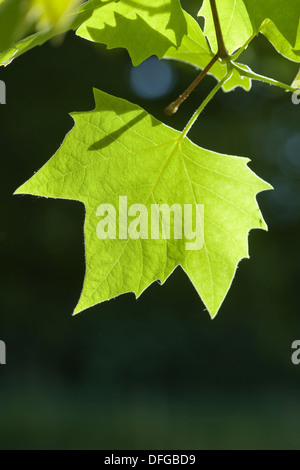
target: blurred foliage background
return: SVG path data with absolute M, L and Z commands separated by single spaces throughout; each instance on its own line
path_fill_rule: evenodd
M 98 306 L 74 318 L 70 316 L 81 291 L 84 273 L 83 205 L 74 202 L 12 196 L 13 192 L 51 157 L 73 125 L 68 113 L 93 109 L 93 86 L 135 102 L 169 125 L 181 129 L 214 84 L 214 78 L 208 77 L 175 117 L 167 118 L 162 111 L 192 80 L 197 72 L 188 65 L 151 59 L 136 69 L 132 68 L 128 54 L 123 50 L 106 51 L 104 46 L 90 44 L 70 33 L 60 47 L 48 44 L 25 55 L 0 72 L 0 79 L 7 84 L 7 104 L 0 107 L 1 187 L 0 250 L 1 254 L 0 313 L 0 338 L 7 344 L 7 366 L 0 366 L 0 449 L 7 449 L 300 449 L 300 368 L 291 363 L 291 343 L 300 337 L 299 281 L 300 277 L 300 154 L 299 106 L 292 105 L 290 95 L 280 90 L 256 83 L 249 94 L 239 89 L 227 95 L 220 93 L 195 125 L 190 136 L 195 143 L 216 151 L 251 157 L 251 169 L 275 186 L 275 191 L 259 195 L 259 201 L 270 232 L 254 231 L 249 236 L 251 260 L 241 262 L 231 290 L 216 320 L 212 321 L 187 277 L 179 268 L 162 288 L 154 283 L 138 301 L 127 295 Z M 299 67 L 280 57 L 264 38 L 260 36 L 243 55 L 244 61 L 258 72 L 291 83 Z M 184 7 L 195 14 L 201 1 L 182 1 Z
M 0 0 L 0 52 L 4 51 L 20 40 L 27 36 L 43 29 L 58 33 L 67 30 L 72 21 L 69 15 L 82 1 L 76 0 Z

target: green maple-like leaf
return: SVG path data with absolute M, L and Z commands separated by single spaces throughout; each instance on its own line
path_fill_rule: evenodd
M 247 159 L 218 154 L 198 147 L 181 133 L 162 124 L 138 106 L 95 90 L 96 109 L 91 112 L 74 114 L 75 126 L 66 138 L 61 148 L 47 164 L 15 193 L 78 200 L 84 203 L 86 208 L 85 234 L 86 252 L 86 274 L 83 292 L 75 313 L 124 293 L 133 292 L 138 296 L 154 281 L 159 280 L 163 283 L 178 265 L 183 267 L 213 318 L 216 314 L 231 284 L 239 261 L 248 256 L 248 233 L 253 228 L 267 229 L 256 202 L 256 193 L 271 188 L 247 167 Z M 110 204 L 114 206 L 119 217 L 119 199 L 127 196 L 128 206 L 141 203 L 150 211 L 153 204 L 204 205 L 204 246 L 197 250 L 187 250 L 186 239 L 164 239 L 162 234 L 169 228 L 164 224 L 158 239 L 110 239 L 100 240 L 97 235 L 99 220 L 98 207 L 102 204 Z M 171 235 L 174 228 L 174 220 L 171 220 Z
M 187 35 L 185 35 L 179 48 L 173 47 L 168 50 L 164 58 L 169 59 L 173 59 L 188 63 L 198 68 L 203 69 L 207 66 L 209 62 L 213 59 L 214 55 L 210 48 L 200 27 L 196 20 L 192 16 L 185 12 L 185 16 L 188 27 Z M 237 70 L 234 70 L 230 79 L 225 82 L 223 89 L 226 93 L 237 87 L 241 87 L 248 91 L 251 89 L 251 79 L 240 75 Z M 227 73 L 227 65 L 219 60 L 211 69 L 209 73 L 219 80 L 223 79 Z
M 230 53 L 242 46 L 252 37 L 260 32 L 264 34 L 279 52 L 290 60 L 300 62 L 300 0 L 216 0 L 218 10 L 225 43 Z M 217 43 L 213 19 L 209 0 L 205 0 L 199 14 L 205 18 L 205 34 L 209 40 L 213 50 L 217 51 Z
M 92 41 L 106 44 L 109 49 L 120 47 L 127 49 L 134 65 L 138 65 L 143 61 L 152 55 L 157 55 L 160 59 L 172 45 L 176 46 L 180 45 L 183 37 L 187 31 L 187 27 L 183 11 L 179 0 L 95 0 L 91 4 L 93 11 L 91 15 L 80 27 L 77 32 L 79 36 Z

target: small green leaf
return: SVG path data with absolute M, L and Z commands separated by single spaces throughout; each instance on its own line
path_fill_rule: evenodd
M 300 69 L 295 79 L 292 84 L 292 87 L 297 88 L 299 88 L 300 90 Z
M 284 36 L 274 25 L 270 20 L 266 20 L 263 25 L 261 31 L 268 39 L 274 46 L 277 51 L 290 60 L 296 62 L 300 62 L 300 23 L 299 26 L 297 39 L 295 44 L 291 44 Z
M 165 282 L 176 267 L 181 266 L 187 274 L 204 302 L 212 317 L 216 315 L 232 282 L 239 260 L 248 257 L 248 232 L 254 228 L 267 229 L 256 201 L 256 194 L 271 187 L 255 175 L 247 166 L 248 159 L 219 154 L 198 147 L 181 133 L 164 125 L 139 107 L 126 101 L 95 90 L 96 109 L 90 112 L 74 114 L 75 126 L 53 158 L 25 184 L 17 190 L 16 194 L 29 194 L 47 197 L 78 200 L 84 203 L 86 208 L 85 233 L 86 255 L 86 274 L 82 296 L 75 310 L 76 313 L 127 292 L 134 292 L 137 297 L 154 281 Z M 119 205 L 120 197 L 127 197 L 128 208 L 134 204 L 143 204 L 150 213 L 154 204 L 181 205 L 187 204 L 196 209 L 197 204 L 204 205 L 204 245 L 195 250 L 187 250 L 186 239 L 174 239 L 174 220 L 169 220 L 171 237 L 165 240 L 162 234 L 167 233 L 168 225 L 164 223 L 158 239 L 143 239 L 121 238 L 100 240 L 97 235 L 99 220 L 98 207 L 102 204 L 110 204 L 115 208 L 118 219 L 121 212 Z
M 172 45 L 178 47 L 187 31 L 187 27 L 183 11 L 180 4 L 180 0 L 110 0 L 106 1 L 102 0 L 96 0 L 92 3 L 93 11 L 89 19 L 82 24 L 76 33 L 82 37 L 91 41 L 106 44 L 109 49 L 120 47 L 127 49 L 134 65 L 138 65 L 143 61 L 152 55 L 157 55 L 160 59 Z
M 172 47 L 167 52 L 164 58 L 167 59 L 173 59 L 187 63 L 201 69 L 204 69 L 214 56 L 197 21 L 185 11 L 185 16 L 188 27 L 187 35 L 185 35 L 179 48 Z M 224 85 L 223 90 L 227 92 L 239 86 L 248 91 L 251 89 L 251 79 L 244 77 L 242 77 L 235 69 L 232 76 Z M 208 74 L 215 76 L 218 80 L 222 80 L 227 73 L 227 65 L 219 60 L 212 68 Z
M 232 53 L 260 32 L 264 34 L 279 52 L 290 60 L 300 62 L 300 4 L 299 0 L 260 0 L 216 0 L 218 10 L 223 34 L 226 46 L 229 52 Z M 205 17 L 205 34 L 209 40 L 213 51 L 217 51 L 217 43 L 213 19 L 209 0 L 204 0 L 203 5 L 198 15 Z

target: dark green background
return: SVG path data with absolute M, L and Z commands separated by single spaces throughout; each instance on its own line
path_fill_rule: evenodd
M 215 83 L 209 76 L 174 118 L 166 118 L 161 110 L 195 78 L 196 71 L 188 65 L 174 64 L 177 76 L 177 88 L 161 100 L 145 101 L 136 96 L 129 85 L 130 60 L 125 50 L 107 51 L 70 34 L 61 46 L 46 45 L 25 55 L 0 72 L 0 78 L 7 83 L 7 106 L 0 106 L 1 187 L 0 250 L 1 254 L 0 311 L 0 338 L 7 344 L 7 366 L 0 366 L 0 449 L 42 448 L 157 449 L 245 449 L 300 448 L 300 368 L 291 363 L 291 343 L 300 337 L 299 281 L 300 185 L 300 138 L 299 121 L 300 107 L 292 105 L 290 95 L 262 84 L 255 84 L 249 95 L 240 89 L 228 95 L 220 93 L 196 124 L 190 136 L 195 143 L 216 151 L 251 157 L 251 169 L 275 186 L 275 191 L 261 194 L 259 201 L 270 232 L 252 231 L 249 239 L 251 260 L 241 262 L 232 287 L 216 320 L 212 321 L 186 275 L 178 269 L 163 287 L 153 284 L 137 302 L 130 294 L 98 306 L 74 318 L 70 316 L 80 294 L 85 270 L 83 228 L 84 208 L 80 203 L 19 196 L 12 197 L 12 193 L 53 155 L 72 126 L 69 112 L 87 110 L 94 108 L 92 87 L 129 99 L 170 125 L 180 129 Z M 299 67 L 279 56 L 262 36 L 244 55 L 244 60 L 257 71 L 291 83 Z M 200 2 L 190 1 L 183 4 L 195 13 Z

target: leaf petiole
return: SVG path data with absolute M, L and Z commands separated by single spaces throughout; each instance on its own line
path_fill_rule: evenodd
M 231 68 L 225 76 L 214 88 L 203 102 L 196 112 L 194 114 L 182 132 L 181 137 L 182 139 L 187 136 L 192 127 L 195 123 L 200 115 L 209 103 L 214 97 L 218 91 L 222 88 L 226 81 L 232 76 L 233 71 Z
M 285 89 L 285 90 L 293 93 L 293 92 L 297 91 L 297 89 L 291 86 L 285 84 L 276 80 L 272 79 L 256 73 L 252 71 L 249 71 L 245 70 L 233 62 L 231 62 L 232 66 L 239 72 L 241 76 L 243 76 L 247 77 L 251 79 L 260 81 Z
M 209 63 L 206 67 L 198 76 L 188 88 L 173 102 L 165 109 L 165 114 L 169 116 L 175 114 L 178 110 L 181 104 L 186 100 L 207 74 L 214 64 L 218 61 L 219 57 L 216 55 Z

